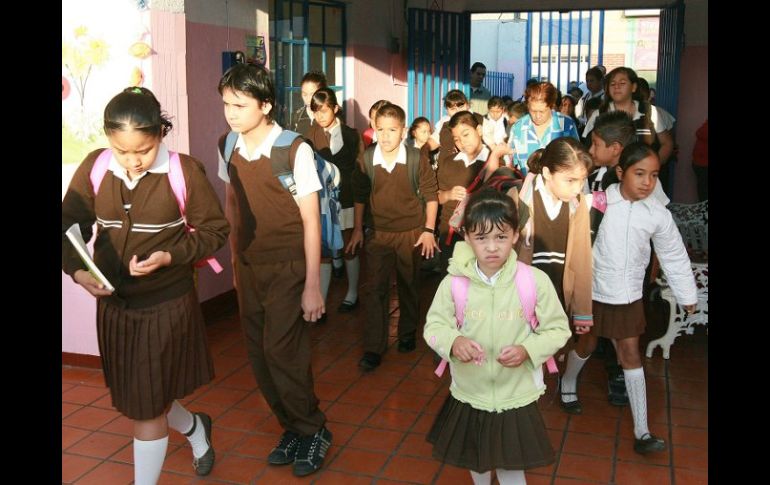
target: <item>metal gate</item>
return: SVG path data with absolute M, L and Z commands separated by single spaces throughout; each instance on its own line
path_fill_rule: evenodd
M 461 89 L 468 97 L 470 94 L 469 73 L 470 67 L 470 14 L 410 8 L 408 12 L 408 89 L 407 124 L 416 117 L 424 116 L 435 123 L 443 114 L 443 96 L 451 89 Z

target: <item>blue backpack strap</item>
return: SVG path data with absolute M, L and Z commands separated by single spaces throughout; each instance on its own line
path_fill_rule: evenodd
M 223 152 L 223 158 L 226 165 L 229 165 L 231 157 L 235 147 L 238 137 L 238 132 L 230 131 L 226 137 Z

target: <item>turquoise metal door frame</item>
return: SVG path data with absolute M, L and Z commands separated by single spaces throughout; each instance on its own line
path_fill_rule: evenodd
M 408 103 L 406 111 L 409 123 L 416 117 L 425 116 L 434 123 L 442 116 L 444 95 L 451 89 L 461 89 L 468 97 L 470 93 L 470 14 L 466 12 L 444 12 L 414 8 L 408 8 Z

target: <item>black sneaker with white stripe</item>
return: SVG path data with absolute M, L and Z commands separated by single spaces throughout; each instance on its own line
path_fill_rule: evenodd
M 270 453 L 268 457 L 268 463 L 272 465 L 285 465 L 294 462 L 295 457 L 298 446 L 301 439 L 300 435 L 291 431 L 285 431 L 282 436 L 278 444 Z
M 294 462 L 293 473 L 297 476 L 305 476 L 311 474 L 321 468 L 325 456 L 331 444 L 332 438 L 331 432 L 325 426 L 313 435 L 300 437 L 299 444 Z

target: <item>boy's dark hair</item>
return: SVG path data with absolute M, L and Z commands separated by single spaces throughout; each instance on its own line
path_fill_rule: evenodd
M 420 124 L 427 123 L 430 129 L 431 125 L 430 121 L 425 117 L 418 117 L 413 120 L 413 121 L 409 129 L 409 134 L 413 139 L 414 137 L 413 132 L 415 131 Z
M 501 98 L 506 105 L 507 105 L 512 102 L 513 102 L 513 98 L 509 95 L 505 95 Z
M 453 129 L 460 124 L 463 124 L 471 127 L 475 129 L 479 125 L 478 121 L 472 112 L 468 111 L 461 111 L 454 114 L 447 123 L 448 129 Z
M 375 124 L 376 120 L 382 117 L 388 117 L 397 119 L 400 123 L 402 127 L 405 127 L 406 115 L 403 109 L 399 106 L 394 104 L 388 103 L 379 108 L 376 113 L 375 118 Z
M 606 112 L 599 115 L 596 120 L 593 131 L 600 138 L 609 146 L 613 143 L 618 143 L 623 147 L 637 141 L 636 130 L 633 120 L 629 114 L 620 110 Z
M 477 68 L 482 68 L 486 69 L 486 65 L 481 62 L 475 62 L 471 67 L 470 72 L 475 72 Z
M 313 112 L 320 110 L 322 106 L 327 105 L 332 109 L 336 106 L 339 106 L 335 92 L 330 88 L 324 87 L 318 89 L 311 98 L 310 107 Z
M 569 170 L 576 166 L 582 166 L 589 172 L 593 164 L 592 158 L 580 142 L 571 137 L 561 137 L 551 141 L 545 148 L 542 153 L 539 160 L 533 163 L 539 163 L 541 171 L 545 166 L 552 173 Z
M 492 231 L 494 226 L 502 231 L 506 229 L 505 225 L 511 228 L 516 232 L 518 227 L 518 213 L 511 197 L 491 187 L 485 187 L 472 193 L 466 206 L 463 218 L 463 231 L 467 235 L 473 232 L 479 232 L 483 235 Z
M 493 96 L 488 100 L 487 105 L 488 109 L 490 109 L 494 107 L 498 107 L 504 109 L 505 109 L 505 103 L 503 99 L 501 97 L 497 96 Z
M 374 111 L 376 117 L 376 112 L 383 106 L 391 103 L 387 100 L 382 99 L 377 101 L 370 107 L 369 112 L 370 116 L 373 111 Z
M 165 137 L 173 126 L 167 115 L 162 111 L 160 103 L 149 89 L 141 87 L 128 87 L 111 99 L 105 108 L 103 118 L 103 130 L 107 136 L 116 131 L 136 130 L 154 136 Z
M 301 85 L 307 82 L 312 82 L 318 85 L 318 88 L 326 88 L 328 85 L 327 80 L 324 73 L 319 71 L 308 71 L 303 77 L 300 84 Z
M 604 75 L 602 71 L 598 67 L 594 66 L 586 71 L 586 78 L 590 76 L 595 78 L 596 79 L 600 82 L 604 81 L 603 80 Z
M 275 89 L 269 73 L 264 67 L 253 64 L 245 63 L 247 64 L 236 64 L 227 70 L 219 82 L 218 90 L 221 95 L 225 89 L 229 89 L 235 92 L 242 92 L 252 97 L 261 103 L 271 103 L 271 109 L 267 117 L 271 115 L 275 106 Z
M 447 92 L 444 99 L 444 104 L 446 109 L 462 106 L 468 104 L 468 100 L 465 94 L 459 90 L 455 89 Z
M 507 111 L 509 116 L 516 116 L 517 118 L 521 118 L 527 114 L 527 108 L 525 103 L 519 101 L 515 101 L 515 102 L 508 106 Z
M 618 165 L 624 171 L 640 161 L 650 156 L 658 157 L 656 151 L 649 145 L 643 142 L 634 142 L 624 147 L 623 151 L 621 153 Z

